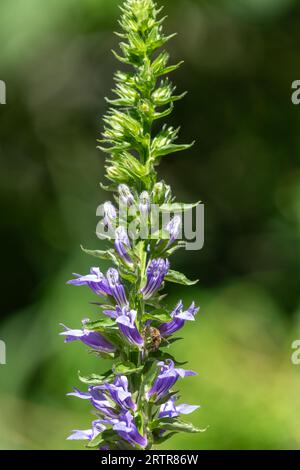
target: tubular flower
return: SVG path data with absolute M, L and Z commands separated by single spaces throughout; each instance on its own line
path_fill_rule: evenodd
M 79 340 L 91 348 L 99 352 L 110 353 L 117 351 L 114 345 L 113 345 L 100 334 L 100 333 L 86 329 L 70 329 L 63 325 L 62 325 L 65 329 L 65 331 L 61 332 L 60 335 L 65 336 L 65 342 L 71 342 Z
M 134 204 L 134 197 L 130 190 L 128 186 L 124 184 L 120 184 L 122 185 L 119 185 L 118 190 L 121 203 L 127 206 L 130 206 Z
M 129 310 L 126 306 L 121 309 L 117 307 L 117 311 L 118 317 L 117 315 L 116 322 L 118 323 L 120 331 L 125 338 L 128 342 L 139 347 L 143 346 L 144 341 L 141 335 L 138 330 L 136 323 L 137 312 L 134 310 Z
M 146 437 L 142 436 L 138 431 L 132 414 L 128 410 L 128 412 L 120 414 L 120 416 L 116 419 L 104 420 L 104 422 L 112 425 L 112 429 L 116 431 L 119 436 L 129 443 L 134 447 L 146 448 L 148 442 Z
M 107 280 L 109 288 L 109 292 L 111 296 L 113 296 L 116 301 L 118 305 L 123 306 L 128 304 L 126 297 L 125 290 L 123 285 L 120 281 L 120 277 L 118 272 L 115 268 L 110 268 L 107 272 Z
M 145 300 L 151 298 L 161 287 L 165 277 L 168 272 L 170 265 L 169 261 L 166 259 L 159 258 L 151 261 L 147 269 L 147 278 L 146 285 L 142 288 L 141 292 Z
M 67 439 L 88 441 L 87 447 L 102 450 L 136 450 L 150 449 L 180 431 L 199 432 L 193 424 L 184 422 L 181 417 L 197 410 L 197 406 L 177 403 L 175 386 L 180 378 L 196 375 L 193 371 L 177 367 L 170 348 L 173 341 L 169 337 L 183 327 L 186 321 L 194 321 L 198 309 L 194 302 L 185 310 L 181 300 L 170 314 L 166 314 L 163 288 L 167 282 L 184 285 L 195 284 L 182 273 L 170 268 L 169 256 L 185 245 L 182 236 L 181 224 L 184 212 L 197 205 L 177 202 L 172 188 L 157 177 L 158 164 L 165 156 L 189 149 L 192 144 L 177 144 L 179 130 L 159 122 L 171 113 L 175 102 L 182 98 L 184 94 L 175 94 L 175 88 L 167 76 L 180 66 L 169 63 L 169 54 L 161 48 L 173 37 L 164 34 L 160 9 L 154 0 L 119 0 L 124 2 L 122 7 L 120 51 L 114 52 L 115 58 L 126 65 L 127 71 L 117 71 L 114 77 L 115 84 L 112 97 L 107 99 L 109 109 L 103 119 L 103 131 L 99 141 L 99 149 L 106 154 L 105 169 L 106 184 L 101 186 L 112 194 L 112 201 L 106 201 L 101 208 L 101 231 L 108 246 L 101 249 L 83 250 L 88 254 L 111 264 L 105 274 L 102 267 L 92 267 L 87 275 L 76 274 L 68 283 L 77 286 L 86 286 L 99 297 L 93 304 L 96 318 L 83 320 L 80 330 L 65 328 L 61 334 L 67 343 L 78 340 L 97 352 L 97 359 L 103 361 L 110 358 L 109 368 L 101 375 L 93 373 L 86 376 L 79 375 L 79 380 L 85 384 L 85 389 L 75 388 L 67 395 L 81 399 L 89 406 L 96 418 L 86 429 L 73 431 Z
M 113 297 L 119 305 L 127 305 L 127 301 L 124 286 L 120 281 L 120 277 L 118 272 L 114 267 L 107 270 L 106 278 L 99 268 L 94 268 L 90 269 L 90 274 L 85 276 L 77 275 L 76 274 L 77 278 L 72 280 L 68 281 L 68 284 L 79 286 L 86 285 L 92 289 L 95 293 L 101 296 L 105 296 L 109 295 Z
M 141 216 L 144 220 L 148 218 L 150 210 L 150 197 L 148 192 L 146 191 L 145 191 L 141 193 L 139 200 L 139 209 Z
M 195 321 L 195 316 L 199 309 L 199 308 L 195 307 L 194 301 L 187 310 L 183 312 L 183 305 L 181 300 L 171 314 L 172 320 L 161 325 L 159 327 L 160 332 L 162 336 L 168 336 L 172 334 L 181 329 L 184 325 L 186 321 Z
M 77 277 L 67 282 L 70 284 L 76 286 L 81 286 L 86 285 L 94 291 L 97 295 L 104 296 L 110 293 L 108 283 L 104 275 L 97 266 L 90 269 L 90 274 L 84 276 L 77 274 L 73 275 Z
M 187 415 L 193 412 L 199 408 L 199 406 L 198 406 L 183 404 L 176 405 L 175 400 L 176 402 L 176 396 L 172 396 L 169 400 L 160 406 L 159 415 L 160 418 L 175 418 L 179 416 L 181 414 L 183 414 Z
M 102 386 L 94 387 L 94 390 L 104 390 L 109 392 L 111 397 L 113 401 L 123 409 L 129 409 L 136 410 L 136 405 L 132 399 L 132 395 L 128 389 L 128 380 L 126 376 L 117 376 L 115 380 L 112 384 L 107 383 Z
M 128 249 L 131 249 L 130 241 L 125 228 L 122 225 L 115 230 L 115 248 L 118 254 L 123 260 L 126 264 L 132 265 L 132 261 L 128 253 Z
M 179 378 L 190 376 L 197 375 L 196 373 L 192 371 L 174 367 L 174 362 L 171 360 L 167 360 L 164 362 L 159 362 L 157 365 L 161 367 L 159 373 L 150 390 L 146 393 L 146 397 L 148 400 L 152 398 L 156 401 L 158 401 L 166 395 L 175 384 Z
M 105 426 L 102 424 L 100 420 L 94 420 L 92 423 L 92 429 L 84 430 L 74 430 L 71 435 L 66 439 L 71 440 L 88 440 L 90 441 L 95 438 L 102 432 L 105 430 Z
M 165 249 L 169 248 L 178 238 L 180 234 L 181 228 L 181 217 L 177 216 L 176 216 L 166 225 L 165 229 L 169 234 L 169 240 Z
M 104 217 L 103 218 L 104 227 L 105 226 L 111 229 L 113 228 L 115 219 L 117 218 L 117 212 L 113 204 L 109 201 L 108 201 L 103 204 Z

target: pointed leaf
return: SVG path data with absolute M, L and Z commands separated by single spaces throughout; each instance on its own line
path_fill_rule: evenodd
M 198 206 L 201 202 L 202 201 L 197 201 L 199 202 L 187 204 L 183 203 L 176 203 L 164 204 L 158 209 L 162 212 L 175 213 L 177 212 L 182 213 L 190 210 Z
M 204 432 L 207 430 L 205 429 L 201 429 L 196 427 L 191 423 L 181 421 L 181 420 L 169 418 L 163 418 L 153 422 L 151 426 L 153 430 L 154 429 L 161 429 L 174 431 L 181 432 L 193 433 Z
M 113 250 L 93 250 L 85 249 L 81 244 L 81 248 L 83 252 L 94 257 L 105 260 L 111 260 L 115 262 L 115 264 L 118 264 L 117 261 L 116 257 L 112 251 Z
M 130 362 L 119 362 L 113 366 L 113 372 L 117 375 L 130 375 L 134 373 L 138 372 L 142 370 L 144 366 L 142 366 L 138 367 L 134 364 Z
M 103 383 L 104 381 L 108 381 L 112 379 L 114 377 L 113 376 L 110 371 L 107 373 L 103 375 L 93 374 L 88 375 L 90 376 L 82 376 L 79 370 L 78 374 L 79 380 L 83 383 L 90 385 L 99 385 Z
M 170 269 L 167 275 L 166 274 L 165 280 L 166 280 L 173 283 L 180 284 L 188 286 L 194 285 L 199 281 L 197 280 L 189 280 L 184 274 L 177 271 L 171 270 Z

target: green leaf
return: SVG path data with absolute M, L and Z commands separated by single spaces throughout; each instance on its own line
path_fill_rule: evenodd
M 150 313 L 145 313 L 144 317 L 143 315 L 143 320 L 147 320 L 152 319 L 150 320 L 156 321 L 160 323 L 164 323 L 169 322 L 172 320 L 170 315 L 169 314 L 158 309 Z
M 87 329 L 93 330 L 104 331 L 108 329 L 118 329 L 114 320 L 108 317 L 107 317 L 94 321 L 90 321 L 84 324 Z
M 105 442 L 103 438 L 103 434 L 101 433 L 100 433 L 85 446 L 88 448 L 94 448 L 98 447 Z
M 173 391 L 175 392 L 170 392 L 162 398 L 154 403 L 158 406 L 159 406 L 165 403 L 170 400 L 170 398 L 176 395 L 176 398 L 179 399 L 180 397 L 178 395 L 178 391 Z
M 111 371 L 110 371 L 104 375 L 92 374 L 91 374 L 88 376 L 82 376 L 79 370 L 78 374 L 79 380 L 83 383 L 90 385 L 99 385 L 103 383 L 104 381 L 108 381 L 112 379 L 113 378 L 113 374 L 111 374 Z
M 195 142 L 190 143 L 192 144 L 170 144 L 160 148 L 160 149 L 155 150 L 155 152 L 153 152 L 153 156 L 155 156 L 155 158 L 164 156 L 186 150 L 190 148 L 194 145 Z
M 191 423 L 184 422 L 180 420 L 169 418 L 164 418 L 157 420 L 152 423 L 151 426 L 152 429 L 161 429 L 179 432 L 196 433 L 200 432 L 204 432 L 207 430 L 205 429 L 201 429 L 196 427 Z
M 162 294 L 164 295 L 156 296 L 155 296 L 150 299 L 148 299 L 145 301 L 146 305 L 148 305 L 157 309 L 160 309 L 161 307 L 160 302 L 168 295 L 166 294 Z
M 99 445 L 109 442 L 112 440 L 114 440 L 116 436 L 116 434 L 113 430 L 109 429 L 107 430 L 105 430 L 101 433 L 96 436 L 93 440 L 88 443 L 86 447 L 91 448 L 99 447 Z
M 167 347 L 174 343 L 183 339 L 182 337 L 173 337 L 169 338 L 168 336 L 168 338 L 164 340 L 164 341 L 161 345 L 161 347 Z
M 144 367 L 143 374 L 144 378 L 143 379 L 143 385 L 152 384 L 152 383 L 156 377 L 159 372 L 159 369 L 157 365 L 158 360 L 157 359 L 153 357 L 149 357 L 149 358 Z
M 163 361 L 169 359 L 170 359 L 174 362 L 176 366 L 182 366 L 187 364 L 187 361 L 183 362 L 179 362 L 170 354 L 165 352 L 159 351 L 158 351 L 151 353 L 151 355 L 152 358 L 157 358 L 158 361 Z
M 135 364 L 134 364 L 130 362 L 120 362 L 116 364 L 115 364 L 112 369 L 115 375 L 130 375 L 134 373 L 138 372 L 142 370 L 144 366 L 142 366 L 136 367 Z
M 167 434 L 165 432 L 162 436 L 158 434 L 157 436 L 154 436 L 154 444 L 158 444 L 156 445 L 162 444 L 178 433 L 178 431 L 173 431 Z
M 184 274 L 177 271 L 171 270 L 169 270 L 167 275 L 165 276 L 165 280 L 166 280 L 173 283 L 189 286 L 194 285 L 199 281 L 197 280 L 189 280 Z
M 118 264 L 117 259 L 112 250 L 104 250 L 106 251 L 100 250 L 93 250 L 85 249 L 81 244 L 81 247 L 82 251 L 91 256 L 101 259 L 106 260 L 110 260 L 114 261 L 115 264 Z
M 201 202 L 202 201 L 197 201 L 199 202 L 187 204 L 183 203 L 176 203 L 164 204 L 158 209 L 162 212 L 175 213 L 177 212 L 180 213 L 185 212 L 194 208 L 198 206 Z

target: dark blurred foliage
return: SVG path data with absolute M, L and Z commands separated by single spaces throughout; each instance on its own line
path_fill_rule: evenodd
M 273 311 L 279 325 L 295 322 L 300 301 L 300 166 L 300 108 L 291 103 L 291 83 L 299 78 L 300 2 L 288 0 L 163 0 L 168 16 L 166 31 L 180 33 L 169 45 L 172 61 L 185 60 L 184 66 L 171 77 L 180 91 L 189 90 L 187 97 L 177 104 L 170 123 L 181 126 L 180 141 L 187 142 L 197 139 L 195 146 L 187 153 L 165 158 L 160 169 L 161 175 L 172 186 L 179 200 L 189 202 L 201 199 L 205 204 L 205 247 L 199 252 L 181 253 L 176 259 L 176 266 L 190 277 L 199 278 L 203 299 L 210 299 L 221 289 L 230 286 L 218 314 L 223 329 L 226 322 L 220 313 L 236 309 L 235 322 L 243 323 L 237 337 L 243 336 L 248 327 L 248 315 L 254 314 L 258 328 L 274 329 L 276 338 L 277 327 L 268 316 Z M 7 83 L 7 106 L 0 106 L 0 148 L 1 166 L 0 183 L 2 267 L 2 319 L 5 332 L 15 317 L 18 335 L 27 322 L 26 315 L 33 321 L 43 318 L 38 305 L 44 301 L 49 304 L 48 313 L 60 308 L 55 297 L 46 302 L 51 285 L 59 280 L 62 287 L 61 296 L 80 298 L 80 293 L 71 293 L 63 285 L 68 270 L 86 271 L 91 261 L 79 253 L 80 242 L 91 248 L 101 245 L 95 236 L 96 208 L 106 196 L 98 185 L 103 179 L 103 155 L 95 149 L 102 125 L 100 119 L 106 109 L 104 97 L 110 95 L 113 73 L 118 65 L 110 52 L 119 42 L 112 32 L 117 29 L 118 0 L 48 0 L 42 3 L 35 0 L 2 0 L 0 7 L 0 78 Z M 20 394 L 25 397 L 36 395 L 43 404 L 65 393 L 64 385 L 52 385 L 51 376 L 62 380 L 67 369 L 71 384 L 74 364 L 62 365 L 57 349 L 33 367 Z M 221 443 L 223 447 L 245 448 L 259 445 L 239 432 Z M 211 385 L 205 418 L 210 423 L 210 407 L 216 392 L 227 394 L 219 383 L 220 390 Z M 261 434 L 266 446 L 279 446 L 283 441 L 265 433 L 262 426 Z M 57 334 L 56 323 L 52 331 L 44 331 L 44 337 Z M 213 319 L 209 338 L 217 338 Z M 291 438 L 286 446 L 299 445 L 300 440 Z M 64 318 L 64 311 L 54 316 L 54 322 Z M 259 305 L 260 295 L 267 298 L 262 309 Z M 58 360 L 58 372 L 54 372 L 53 357 Z M 209 360 L 202 351 L 201 364 Z M 252 288 L 230 289 L 241 284 Z M 208 439 L 207 447 L 218 445 Z M 236 334 L 230 330 L 228 342 Z M 40 326 L 36 326 L 35 334 L 40 335 Z M 201 302 L 206 313 L 211 309 Z M 17 317 L 15 312 L 26 312 Z M 258 320 L 258 311 L 264 319 Z

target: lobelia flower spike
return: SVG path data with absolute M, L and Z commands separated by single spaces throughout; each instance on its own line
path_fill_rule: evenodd
M 163 181 L 157 181 L 156 168 L 162 157 L 190 148 L 191 144 L 177 144 L 178 130 L 163 124 L 155 135 L 152 124 L 172 113 L 174 102 L 185 96 L 174 94 L 175 88 L 166 76 L 181 65 L 170 65 L 168 52 L 160 49 L 173 37 L 164 35 L 162 27 L 164 19 L 159 17 L 160 9 L 153 0 L 126 0 L 121 9 L 120 53 L 113 53 L 120 62 L 133 67 L 125 72 L 119 71 L 115 74 L 114 99 L 106 99 L 111 106 L 104 120 L 104 130 L 98 147 L 107 154 L 105 169 L 109 185 L 105 188 L 113 193 L 115 204 L 108 200 L 103 205 L 103 225 L 106 230 L 105 240 L 112 245 L 105 251 L 83 249 L 87 254 L 109 261 L 111 265 L 105 275 L 97 265 L 86 275 L 75 274 L 68 284 L 76 286 L 88 286 L 97 297 L 98 302 L 93 302 L 99 311 L 95 320 L 84 319 L 81 329 L 70 329 L 64 326 L 64 331 L 60 333 L 68 343 L 79 340 L 93 350 L 101 359 L 109 358 L 114 365 L 103 375 L 78 376 L 85 386 L 83 391 L 77 388 L 67 395 L 87 401 L 96 418 L 87 429 L 73 431 L 68 440 L 86 440 L 87 447 L 104 450 L 149 449 L 179 432 L 196 432 L 201 431 L 180 418 L 198 409 L 196 405 L 177 404 L 175 385 L 180 378 L 196 375 L 195 372 L 177 367 L 176 360 L 162 348 L 171 348 L 171 336 L 184 327 L 185 323 L 193 321 L 198 310 L 194 302 L 186 309 L 180 300 L 170 314 L 164 303 L 164 296 L 160 294 L 168 281 L 188 285 L 193 284 L 184 275 L 171 269 L 169 256 L 184 244 L 180 241 L 182 221 L 177 209 L 186 205 L 176 203 L 170 187 Z M 153 205 L 174 215 L 164 227 L 152 233 L 153 217 L 152 211 Z M 131 235 L 131 222 L 141 229 L 138 236 Z

